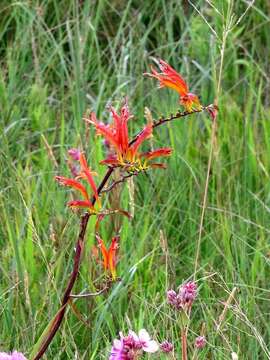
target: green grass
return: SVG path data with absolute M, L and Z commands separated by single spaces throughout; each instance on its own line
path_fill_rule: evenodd
M 248 6 L 247 1 L 213 1 L 214 8 L 205 1 L 193 1 L 197 11 L 186 1 L 69 1 L 65 0 L 17 1 L 2 0 L 0 6 L 0 241 L 0 349 L 5 351 L 15 348 L 29 355 L 36 340 L 56 312 L 72 266 L 74 245 L 80 219 L 64 206 L 70 195 L 55 183 L 54 174 L 68 174 L 66 150 L 71 147 L 82 145 L 93 168 L 97 170 L 101 179 L 105 169 L 98 164 L 103 157 L 100 139 L 94 137 L 94 131 L 87 132 L 82 116 L 89 109 L 95 110 L 101 119 L 108 119 L 106 107 L 110 101 L 118 108 L 123 96 L 128 95 L 130 106 L 135 116 L 131 126 L 135 134 L 144 122 L 143 115 L 145 106 L 150 108 L 155 118 L 178 110 L 177 95 L 167 90 L 157 90 L 155 81 L 144 78 L 141 73 L 148 71 L 153 57 L 161 57 L 180 71 L 204 104 L 212 103 L 215 97 L 221 60 L 222 34 L 225 25 L 232 17 L 235 25 L 228 35 L 224 55 L 219 103 L 218 129 L 209 187 L 197 278 L 200 289 L 193 313 L 191 344 L 205 322 L 208 344 L 201 354 L 202 359 L 229 359 L 232 351 L 237 352 L 240 359 L 270 359 L 269 351 L 265 350 L 270 339 L 269 312 L 270 157 L 269 58 L 270 40 L 269 33 L 270 9 L 267 1 L 258 0 L 238 23 Z M 174 147 L 174 155 L 167 161 L 168 169 L 164 172 L 155 170 L 135 178 L 134 206 L 135 216 L 131 223 L 123 221 L 119 275 L 123 278 L 108 294 L 89 300 L 76 300 L 76 306 L 90 326 L 86 327 L 70 310 L 44 359 L 107 359 L 112 339 L 122 330 L 145 328 L 157 339 L 174 339 L 178 355 L 180 350 L 179 331 L 165 300 L 166 286 L 175 287 L 193 275 L 196 250 L 211 137 L 211 122 L 205 113 L 177 121 L 158 129 L 152 143 L 156 146 L 166 144 Z M 91 255 L 94 225 L 92 221 L 88 229 L 86 250 L 76 291 L 93 290 L 97 265 Z M 228 310 L 220 331 L 216 332 L 216 325 L 231 291 L 237 286 L 236 300 Z M 130 201 L 129 189 L 125 184 L 121 207 L 127 208 Z M 168 254 L 164 252 L 160 239 L 161 230 L 167 240 Z M 110 238 L 109 223 L 103 237 Z M 51 147 L 55 160 L 50 155 L 46 143 Z

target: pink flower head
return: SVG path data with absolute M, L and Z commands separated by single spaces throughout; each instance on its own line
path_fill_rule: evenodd
M 124 337 L 120 332 L 120 340 L 116 339 L 114 340 L 112 349 L 111 351 L 109 360 L 130 360 L 137 359 L 137 356 L 142 353 L 142 351 L 149 353 L 153 353 L 158 351 L 159 347 L 158 343 L 150 338 L 149 333 L 144 329 L 140 329 L 138 336 L 134 331 L 130 330 L 128 336 Z
M 69 150 L 68 149 L 68 154 L 70 155 L 73 160 L 78 161 L 80 160 L 80 157 L 81 153 L 79 149 L 73 148 Z
M 14 351 L 10 354 L 2 352 L 0 354 L 0 360 L 27 360 L 23 354 L 16 351 Z
M 197 295 L 197 286 L 195 282 L 190 281 L 180 286 L 178 293 L 177 293 L 173 290 L 168 290 L 167 293 L 167 300 L 169 304 L 177 310 L 186 309 L 187 307 L 190 308 Z
M 195 282 L 190 281 L 182 285 L 179 290 L 179 294 L 181 298 L 183 303 L 186 304 L 192 305 L 192 304 L 195 299 L 197 295 L 197 286 Z
M 171 343 L 166 340 L 164 341 L 160 344 L 160 349 L 163 351 L 161 352 L 168 353 L 172 352 L 174 348 L 172 343 Z
M 206 339 L 205 336 L 200 336 L 196 338 L 195 342 L 195 346 L 197 349 L 201 349 L 205 347 L 206 343 Z
M 167 299 L 168 303 L 176 309 L 179 310 L 183 307 L 182 300 L 180 296 L 172 289 L 167 291 Z

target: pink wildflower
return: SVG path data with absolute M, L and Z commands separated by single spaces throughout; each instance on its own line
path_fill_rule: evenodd
M 197 287 L 196 283 L 192 282 L 188 282 L 180 286 L 178 293 L 177 293 L 173 290 L 172 289 L 167 291 L 167 300 L 169 304 L 177 310 L 185 309 L 186 307 L 190 308 L 192 305 L 197 295 Z
M 161 352 L 168 353 L 172 352 L 174 347 L 173 348 L 173 344 L 169 342 L 167 340 L 163 341 L 160 345 L 160 349 L 163 351 Z
M 196 338 L 195 342 L 195 346 L 197 349 L 201 349 L 205 347 L 206 343 L 206 339 L 205 336 L 200 336 Z
M 196 283 L 191 281 L 192 282 L 188 282 L 182 285 L 179 290 L 179 295 L 181 296 L 183 304 L 188 304 L 191 306 L 197 295 L 197 287 Z
M 0 360 L 27 360 L 23 354 L 16 351 L 14 351 L 10 354 L 2 352 L 0 354 Z
M 130 358 L 128 355 L 127 350 L 125 347 L 124 342 L 122 336 L 120 340 L 116 339 L 113 342 L 113 347 L 112 347 L 110 355 L 109 360 L 129 360 Z
M 141 329 L 138 335 L 133 331 L 130 330 L 128 336 L 124 337 L 120 332 L 120 340 L 116 339 L 114 340 L 112 349 L 111 351 L 109 360 L 132 360 L 136 359 L 143 351 L 149 353 L 153 353 L 158 351 L 159 347 L 157 342 L 151 339 L 148 333 L 145 329 Z

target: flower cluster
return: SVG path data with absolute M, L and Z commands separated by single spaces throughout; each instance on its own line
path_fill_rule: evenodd
M 162 73 L 158 73 L 152 66 L 151 69 L 152 73 L 146 73 L 144 74 L 159 80 L 159 88 L 166 87 L 170 88 L 178 92 L 180 96 L 180 104 L 184 106 L 184 107 L 189 113 L 193 110 L 198 110 L 198 111 L 202 110 L 202 107 L 197 96 L 192 93 L 190 93 L 187 85 L 183 78 L 168 64 L 164 60 L 159 60 L 159 67 Z
M 167 293 L 167 302 L 177 310 L 185 310 L 191 308 L 192 305 L 197 295 L 197 287 L 196 283 L 192 282 L 188 282 L 180 286 L 178 293 L 173 290 L 168 290 Z
M 102 160 L 101 164 L 107 165 L 113 167 L 120 167 L 129 172 L 137 172 L 148 169 L 149 167 L 154 168 L 165 168 L 164 164 L 158 163 L 153 163 L 152 160 L 157 158 L 171 155 L 173 149 L 169 148 L 162 148 L 142 153 L 138 151 L 143 142 L 147 139 L 152 136 L 152 132 L 153 128 L 151 124 L 146 125 L 144 128 L 133 141 L 130 140 L 128 134 L 128 122 L 133 116 L 130 114 L 127 102 L 126 100 L 121 109 L 120 114 L 117 114 L 116 110 L 112 107 L 110 109 L 113 120 L 113 124 L 105 124 L 97 120 L 95 113 L 91 113 L 90 118 L 85 120 L 95 126 L 97 134 L 103 136 L 106 142 L 107 149 L 110 148 L 109 154 L 106 159 Z
M 114 339 L 110 355 L 109 360 L 134 360 L 138 358 L 143 352 L 151 353 L 155 353 L 159 348 L 158 343 L 150 338 L 149 334 L 145 329 L 141 329 L 137 335 L 135 332 L 130 330 L 128 336 L 124 337 L 122 333 L 120 333 L 120 339 Z
M 0 352 L 0 360 L 27 360 L 23 354 L 19 352 L 15 351 L 14 351 L 10 354 L 4 352 Z

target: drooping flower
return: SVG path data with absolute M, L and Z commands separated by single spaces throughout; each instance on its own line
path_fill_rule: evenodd
M 163 351 L 161 352 L 168 353 L 172 352 L 174 348 L 172 343 L 171 343 L 166 340 L 164 341 L 160 344 L 160 349 Z
M 107 158 L 100 162 L 103 164 L 114 167 L 121 167 L 130 172 L 135 172 L 145 170 L 150 167 L 164 167 L 163 164 L 148 163 L 150 161 L 157 158 L 171 155 L 172 150 L 169 148 L 163 148 L 143 153 L 139 153 L 139 149 L 143 142 L 152 135 L 152 124 L 146 125 L 133 141 L 129 141 L 128 130 L 128 122 L 132 117 L 129 111 L 127 102 L 126 100 L 122 107 L 119 115 L 113 107 L 110 108 L 114 123 L 107 125 L 97 120 L 95 113 L 90 113 L 90 118 L 84 119 L 88 122 L 94 125 L 98 134 L 103 136 L 106 141 L 107 147 L 110 146 L 112 151 L 109 151 Z
M 206 339 L 205 336 L 200 336 L 196 338 L 195 341 L 195 346 L 197 349 L 201 349 L 205 347 L 206 343 Z
M 25 356 L 21 353 L 16 351 L 14 351 L 10 354 L 3 352 L 0 353 L 0 360 L 27 360 Z
M 88 193 L 86 187 L 78 180 L 86 180 L 90 187 L 93 192 L 94 200 L 100 207 L 100 201 L 97 189 L 93 177 L 96 173 L 92 172 L 92 170 L 88 167 L 86 159 L 83 153 L 76 149 L 71 149 L 69 152 L 73 159 L 79 162 L 79 167 L 76 171 L 75 176 L 75 178 L 69 178 L 61 176 L 55 176 L 55 180 L 61 185 L 72 188 L 80 192 L 82 196 L 83 200 L 75 200 L 68 202 L 68 206 L 72 208 L 87 208 L 91 212 L 96 212 L 94 205 L 91 200 L 91 196 Z
M 159 60 L 159 67 L 162 73 L 158 73 L 152 66 L 151 69 L 152 73 L 146 73 L 144 74 L 159 80 L 159 88 L 166 87 L 170 88 L 178 92 L 180 96 L 180 104 L 183 105 L 186 110 L 190 112 L 193 110 L 201 110 L 202 106 L 199 101 L 198 97 L 192 93 L 189 92 L 188 86 L 180 74 L 175 71 L 169 64 L 162 60 Z
M 103 264 L 105 271 L 110 271 L 113 280 L 116 280 L 117 277 L 116 272 L 116 260 L 117 250 L 119 249 L 119 245 L 120 237 L 118 236 L 113 237 L 110 245 L 108 249 L 106 247 L 103 241 L 100 237 L 100 236 L 96 234 L 96 238 L 98 243 L 98 246 L 102 254 L 103 260 Z

